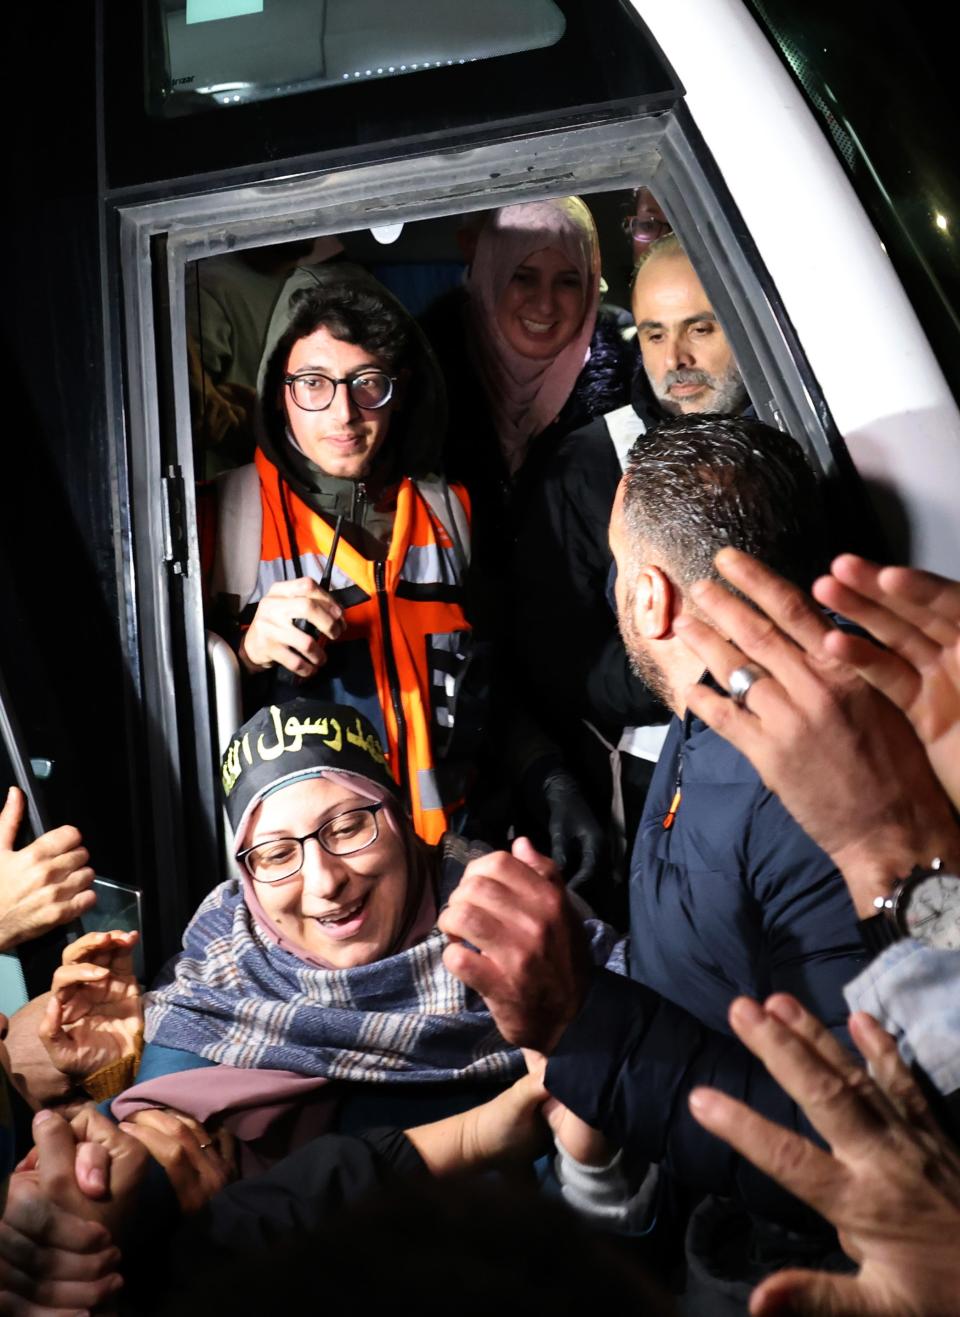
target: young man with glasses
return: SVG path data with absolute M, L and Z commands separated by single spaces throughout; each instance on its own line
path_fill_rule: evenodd
M 465 490 L 435 475 L 447 412 L 442 378 L 427 342 L 408 313 L 368 273 L 347 264 L 297 269 L 286 284 L 268 330 L 259 389 L 259 437 L 255 463 L 220 479 L 217 540 L 211 583 L 213 628 L 236 635 L 248 708 L 301 693 L 348 702 L 362 710 L 378 730 L 410 806 L 416 829 L 426 841 L 437 841 L 464 797 L 467 766 L 482 731 L 477 704 L 460 700 L 472 650 L 472 630 L 464 604 L 470 545 L 469 502 Z

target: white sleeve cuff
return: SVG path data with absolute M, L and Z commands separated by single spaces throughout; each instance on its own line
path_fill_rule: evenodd
M 631 1175 L 625 1164 L 622 1151 L 618 1150 L 607 1164 L 600 1166 L 585 1165 L 577 1161 L 558 1143 L 554 1166 L 564 1200 L 577 1212 L 602 1222 L 607 1228 L 639 1233 L 647 1227 L 657 1183 L 657 1166 L 651 1166 Z

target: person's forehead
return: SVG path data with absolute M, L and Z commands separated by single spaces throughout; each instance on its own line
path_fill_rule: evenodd
M 298 824 L 304 819 L 309 825 L 328 812 L 342 805 L 365 803 L 364 799 L 352 788 L 344 784 L 334 782 L 325 777 L 316 777 L 296 782 L 272 792 L 261 802 L 250 826 L 257 831 Z
M 378 355 L 359 344 L 352 344 L 335 338 L 324 325 L 310 334 L 296 341 L 291 349 L 287 365 L 289 373 L 309 366 L 318 367 L 326 366 L 340 370 L 347 370 L 366 364 L 379 366 L 383 364 Z
M 692 266 L 686 258 L 681 256 L 656 257 L 640 268 L 635 281 L 632 299 L 632 308 L 635 321 L 654 320 L 662 322 L 682 320 L 701 312 L 711 310 L 710 302 Z
M 569 272 L 579 273 L 578 268 L 574 261 L 561 249 L 553 247 L 548 247 L 531 252 L 519 262 L 518 268 L 533 268 L 552 273 Z

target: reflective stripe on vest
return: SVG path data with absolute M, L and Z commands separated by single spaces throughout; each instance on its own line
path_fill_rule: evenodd
M 383 565 L 383 598 L 377 588 L 376 565 L 341 537 L 330 584 L 333 592 L 352 591 L 344 607 L 345 631 L 341 641 L 364 639 L 368 648 L 384 723 L 391 770 L 408 788 L 413 823 L 419 835 L 429 842 L 439 841 L 461 799 L 443 799 L 440 785 L 450 774 L 436 772 L 435 745 L 447 742 L 456 714 L 456 697 L 460 679 L 466 670 L 470 628 L 459 597 L 462 571 L 460 559 L 447 531 L 409 478 L 399 485 L 391 544 Z M 260 474 L 263 521 L 256 601 L 278 580 L 295 578 L 294 556 L 279 498 L 276 469 L 259 450 L 255 457 Z M 287 487 L 285 494 L 302 572 L 320 582 L 333 538 L 333 526 Z M 451 484 L 451 497 L 459 500 L 469 518 L 469 501 L 463 488 Z M 401 719 L 404 731 L 405 763 L 401 763 Z M 383 612 L 389 625 L 389 637 L 384 634 Z M 400 720 L 394 707 L 394 699 L 400 704 Z
M 277 558 L 270 561 L 261 561 L 257 573 L 257 583 L 254 591 L 250 598 L 250 602 L 256 602 L 268 592 L 271 586 L 292 576 L 292 562 L 284 558 Z M 325 555 L 301 552 L 300 557 L 301 566 L 306 574 L 318 582 L 322 580 L 327 560 Z M 336 591 L 348 588 L 352 583 L 343 571 L 334 564 L 331 578 L 331 590 Z
M 400 575 L 403 580 L 418 584 L 429 584 L 436 583 L 455 584 L 459 583 L 459 566 L 456 552 L 452 545 L 446 548 L 436 544 L 429 545 L 412 545 L 408 548 Z

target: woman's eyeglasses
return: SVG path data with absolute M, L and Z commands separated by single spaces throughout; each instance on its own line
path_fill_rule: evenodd
M 372 845 L 378 840 L 379 832 L 378 814 L 384 802 L 376 802 L 368 806 L 351 809 L 325 821 L 319 828 L 300 837 L 277 838 L 248 848 L 237 853 L 236 860 L 242 861 L 251 877 L 258 882 L 275 883 L 293 876 L 301 870 L 304 862 L 304 842 L 314 838 L 323 850 L 332 856 L 342 857 L 354 854 Z

